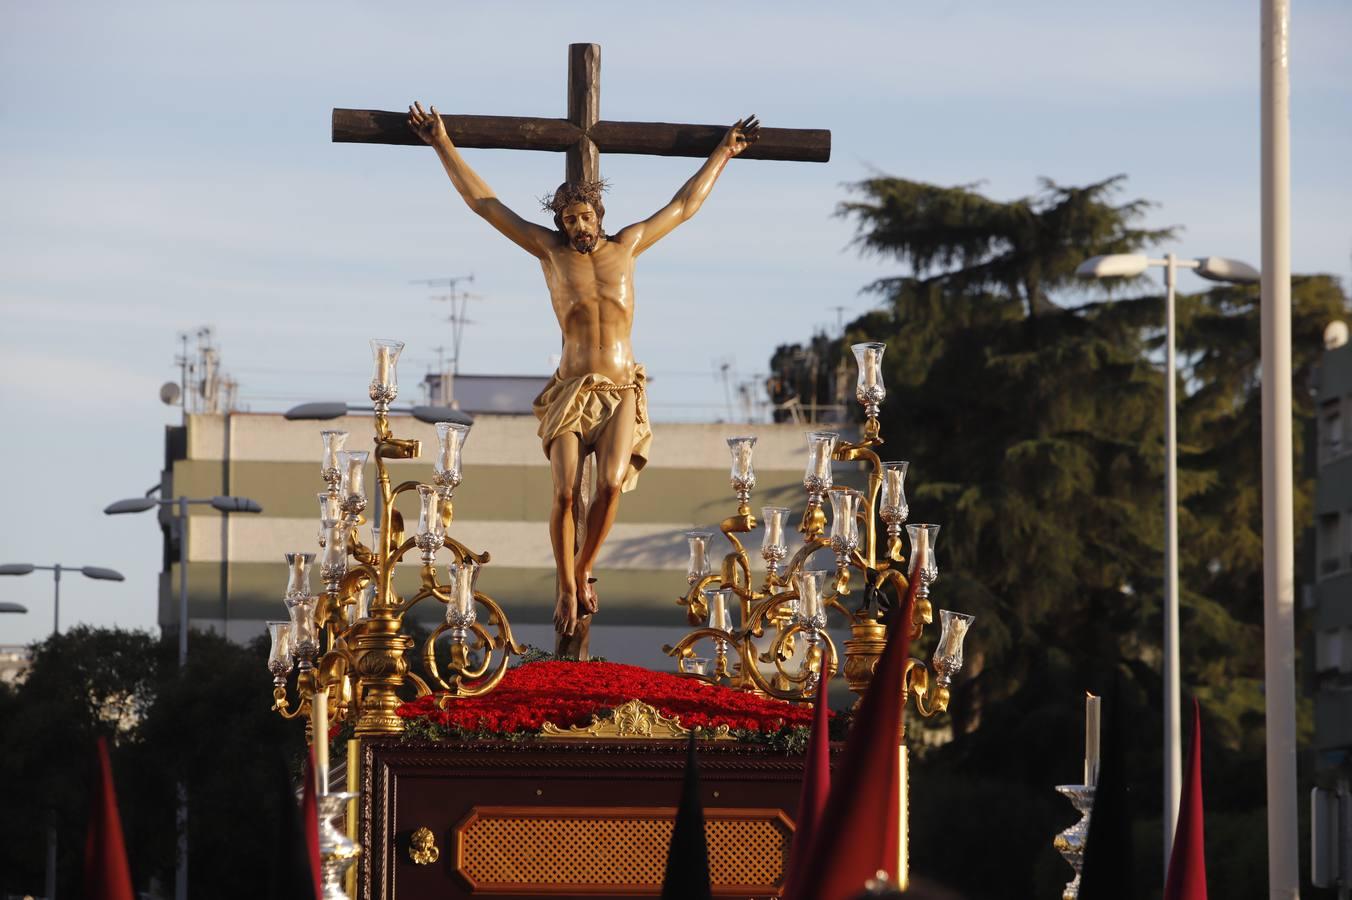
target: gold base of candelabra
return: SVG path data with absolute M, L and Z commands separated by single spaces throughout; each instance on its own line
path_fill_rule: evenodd
M 404 653 L 414 645 L 413 639 L 401 632 L 401 620 L 391 617 L 371 618 L 351 642 L 364 695 L 359 705 L 360 714 L 354 731 L 358 738 L 397 735 L 404 731 L 404 722 L 395 712 L 402 701 L 397 692 L 405 683 L 408 666 Z
M 851 690 L 858 695 L 856 709 L 867 691 L 873 677 L 874 671 L 887 643 L 886 627 L 882 623 L 871 620 L 851 622 L 851 638 L 844 643 L 845 653 L 844 676 Z

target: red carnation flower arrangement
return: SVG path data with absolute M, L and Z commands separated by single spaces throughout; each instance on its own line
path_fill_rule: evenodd
M 561 728 L 589 724 L 594 715 L 602 714 L 636 698 L 654 707 L 665 716 L 678 718 L 683 727 L 712 729 L 725 724 L 740 739 L 781 745 L 791 750 L 804 743 L 812 719 L 812 707 L 754 695 L 663 672 L 655 672 L 637 666 L 597 661 L 583 662 L 550 660 L 526 663 L 509 670 L 496 689 L 484 697 L 453 700 L 442 710 L 436 693 L 402 704 L 396 712 L 404 719 L 428 726 L 414 730 L 430 736 L 460 735 L 513 736 L 538 733 L 546 721 Z

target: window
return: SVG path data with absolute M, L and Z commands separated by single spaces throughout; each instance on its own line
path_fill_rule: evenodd
M 1349 629 L 1331 629 L 1318 632 L 1316 638 L 1315 668 L 1318 673 L 1332 672 L 1344 669 L 1352 661 L 1344 658 L 1348 656 L 1345 638 Z
M 1323 404 L 1320 414 L 1320 462 L 1329 461 L 1341 455 L 1345 449 L 1344 428 L 1340 400 L 1332 400 Z
M 1344 514 L 1342 521 L 1342 535 L 1341 560 L 1343 569 L 1352 570 L 1352 508 Z
M 1336 513 L 1329 513 L 1318 516 L 1317 535 L 1318 574 L 1322 577 L 1339 572 L 1343 567 L 1343 562 L 1347 557 L 1341 538 L 1340 516 Z

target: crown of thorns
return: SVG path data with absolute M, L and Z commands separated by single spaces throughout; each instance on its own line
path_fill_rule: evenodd
M 543 209 L 558 215 L 571 203 L 586 202 L 596 208 L 602 207 L 602 195 L 609 187 L 608 181 L 602 180 L 579 182 L 567 182 L 561 185 L 551 194 L 545 194 L 540 199 Z

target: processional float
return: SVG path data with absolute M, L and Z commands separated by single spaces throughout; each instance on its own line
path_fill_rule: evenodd
M 284 600 L 289 619 L 268 623 L 272 642 L 268 665 L 274 680 L 273 709 L 287 719 L 304 717 L 316 753 L 326 898 L 344 897 L 343 878 L 358 856 L 356 843 L 333 824 L 357 794 L 328 791 L 328 741 L 331 725 L 350 724 L 357 739 L 395 736 L 403 732 L 400 691 L 411 685 L 419 697 L 437 691 L 440 706 L 489 693 L 500 683 L 512 656 L 521 654 L 503 607 L 475 587 L 479 572 L 491 559 L 451 536 L 454 491 L 462 480 L 461 455 L 470 425 L 438 422 L 432 485 L 407 480 L 392 487 L 387 461 L 419 458 L 422 442 L 393 435 L 388 410 L 398 392 L 397 363 L 403 342 L 372 340 L 375 373 L 368 388 L 374 407 L 374 452 L 346 448 L 347 431 L 322 430 L 319 553 L 300 550 L 284 554 L 288 571 Z M 750 510 L 755 436 L 729 438 L 737 511 L 718 526 L 731 548 L 714 572 L 710 532 L 689 533 L 688 591 L 677 600 L 695 628 L 665 650 L 685 676 L 789 701 L 811 701 L 819 680 L 842 668 L 827 625 L 833 612 L 850 625 L 842 672 L 852 691 L 863 696 L 887 641 L 887 612 L 905 610 L 910 580 L 920 579 L 908 623 L 912 640 L 933 620 L 930 592 L 939 575 L 934 553 L 940 525 L 909 524 L 904 485 L 909 463 L 881 461 L 878 411 L 886 394 L 880 366 L 885 344 L 868 342 L 852 346 L 859 369 L 856 395 L 866 414 L 862 440 L 849 443 L 833 432 L 810 431 L 804 485 L 808 499 L 798 528 L 804 541 L 791 557 L 785 532 L 789 507 L 762 508 L 764 577 L 759 589 L 753 585 L 749 555 L 738 537 L 758 525 Z M 941 632 L 930 664 L 908 658 L 903 686 L 925 718 L 947 709 L 951 680 L 963 666 L 963 642 L 974 617 L 941 609 Z M 432 685 L 410 670 L 405 655 L 415 644 L 404 628 L 404 615 L 425 600 L 445 605 L 445 619 L 424 642 L 422 654 Z M 865 492 L 834 484 L 832 462 L 866 464 L 869 478 Z M 415 551 L 421 566 L 417 588 L 403 596 L 395 589 L 395 565 Z M 359 534 L 369 507 L 364 467 L 375 461 L 379 510 L 373 518 L 369 545 Z M 906 883 L 906 756 L 903 732 L 898 738 L 903 790 L 898 873 Z M 396 503 L 402 495 L 418 496 L 417 529 L 408 534 Z M 825 549 L 834 555 L 833 569 L 809 570 L 809 560 Z M 447 640 L 450 671 L 443 675 L 437 661 L 437 646 Z M 316 595 L 310 588 L 316 558 L 324 590 Z M 900 535 L 904 524 L 912 550 L 908 566 Z M 696 656 L 696 646 L 710 641 L 713 658 Z M 443 549 L 450 557 L 442 577 L 436 559 Z M 853 610 L 845 603 L 854 587 L 862 600 Z M 879 555 L 879 520 L 886 526 L 884 552 Z

